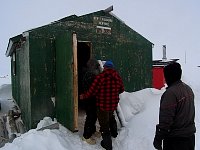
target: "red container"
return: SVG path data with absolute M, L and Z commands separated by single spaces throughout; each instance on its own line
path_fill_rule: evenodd
M 163 72 L 164 66 L 154 66 L 153 69 L 153 81 L 152 79 L 153 83 L 152 84 L 153 88 L 160 89 L 163 87 L 164 87 L 165 82 L 164 73 Z

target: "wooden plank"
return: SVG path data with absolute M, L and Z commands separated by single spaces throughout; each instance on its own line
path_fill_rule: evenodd
M 74 109 L 74 127 L 75 131 L 78 130 L 78 68 L 77 53 L 77 38 L 75 32 L 73 35 L 73 65 L 74 63 L 73 68 L 73 93 Z

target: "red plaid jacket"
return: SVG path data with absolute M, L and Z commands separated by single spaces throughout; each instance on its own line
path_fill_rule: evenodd
M 102 110 L 108 111 L 112 111 L 116 110 L 118 105 L 119 99 L 119 94 L 123 92 L 124 90 L 124 88 L 122 80 L 118 73 L 118 72 L 113 69 L 109 68 L 105 68 L 103 72 L 96 76 L 92 84 L 87 92 L 83 94 L 83 98 L 88 98 L 92 96 L 96 96 L 96 101 L 97 99 L 96 105 Z

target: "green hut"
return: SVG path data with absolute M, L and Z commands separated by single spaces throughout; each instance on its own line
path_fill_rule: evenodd
M 5 56 L 11 56 L 12 94 L 14 99 L 18 104 L 22 112 L 22 118 L 27 128 L 28 129 L 36 127 L 37 123 L 46 116 L 56 117 L 58 121 L 72 131 L 76 131 L 78 128 L 78 96 L 81 92 L 81 88 L 80 84 L 82 79 L 82 70 L 85 66 L 88 59 L 92 57 L 101 60 L 112 60 L 123 79 L 126 91 L 130 92 L 147 88 L 152 86 L 152 43 L 141 35 L 132 29 L 107 9 L 80 16 L 72 15 L 38 28 L 26 31 L 21 34 L 14 37 L 10 38 Z

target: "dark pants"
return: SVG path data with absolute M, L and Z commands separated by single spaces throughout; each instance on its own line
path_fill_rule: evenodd
M 115 119 L 114 112 L 112 111 L 103 111 L 98 109 L 97 112 L 98 119 L 99 121 L 101 134 L 103 139 L 101 142 L 102 147 L 103 147 L 107 150 L 112 150 L 112 141 L 111 136 L 116 137 L 117 137 L 117 123 Z
M 184 137 L 168 138 L 163 140 L 163 150 L 194 150 L 195 148 L 195 135 L 194 135 L 190 137 Z
M 84 106 L 85 105 L 86 118 L 85 122 L 84 129 L 83 137 L 87 139 L 91 137 L 94 132 L 95 134 L 96 128 L 97 114 L 96 103 L 95 98 L 92 98 L 85 100 Z

